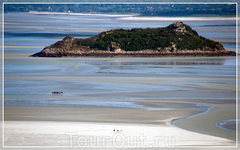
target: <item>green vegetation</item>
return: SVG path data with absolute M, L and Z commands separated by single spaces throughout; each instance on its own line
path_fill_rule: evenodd
M 199 49 L 204 50 L 216 50 L 223 49 L 222 45 L 218 42 L 213 41 L 200 36 L 198 34 L 196 31 L 192 30 L 190 26 L 178 22 L 164 28 L 148 28 L 144 29 L 140 28 L 131 29 L 131 30 L 118 29 L 112 30 L 105 32 L 103 32 L 96 36 L 91 38 L 85 39 L 78 39 L 78 44 L 81 45 L 88 46 L 92 49 L 109 50 L 110 45 L 113 41 L 119 44 L 121 49 L 127 51 L 135 51 L 151 49 L 152 50 L 163 50 L 167 47 L 171 47 L 174 43 L 177 50 L 184 50 L 186 49 L 191 50 L 195 50 Z

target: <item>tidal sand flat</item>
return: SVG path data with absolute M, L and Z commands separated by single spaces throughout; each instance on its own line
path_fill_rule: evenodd
M 7 144 L 15 145 L 20 146 L 44 146 L 48 145 L 49 147 L 53 146 L 67 148 L 105 148 L 109 149 L 120 148 L 139 148 L 137 149 L 146 148 L 161 148 L 159 147 L 168 148 L 181 148 L 181 147 L 201 145 L 208 146 L 235 146 L 234 142 L 221 138 L 197 133 L 177 128 L 178 127 L 160 125 L 156 126 L 152 125 L 129 124 L 97 123 L 71 122 L 66 122 L 22 121 L 6 121 L 5 123 L 7 134 L 7 136 L 5 140 Z
M 29 66 L 39 64 L 38 68 L 28 68 L 16 69 L 10 68 L 6 69 L 5 75 L 4 139 L 5 146 L 62 146 L 66 147 L 71 146 L 69 142 L 69 134 L 75 135 L 73 141 L 73 147 L 78 148 L 82 145 L 77 141 L 79 136 L 88 138 L 107 137 L 114 138 L 118 134 L 131 138 L 138 138 L 142 135 L 146 136 L 146 140 L 142 146 L 163 147 L 175 147 L 200 145 L 203 146 L 235 146 L 236 133 L 219 128 L 214 124 L 218 121 L 235 118 L 235 58 L 205 58 L 201 57 L 191 58 L 90 58 L 42 58 L 20 57 L 18 61 L 15 56 L 6 54 L 7 61 L 22 65 L 26 62 L 31 62 Z M 159 142 L 159 145 L 154 145 L 154 138 L 166 138 L 168 144 Z M 115 148 L 116 144 L 111 141 L 107 141 L 106 147 L 111 148 Z M 137 142 L 130 143 L 132 147 L 141 148 L 138 140 Z M 52 94 L 52 91 L 60 91 L 64 93 L 60 95 Z M 87 147 L 90 148 L 94 142 L 88 141 Z M 174 137 L 174 145 L 168 143 L 173 141 L 172 137 Z M 48 68 L 40 66 L 50 64 Z M 195 122 L 189 122 L 192 118 Z M 102 144 L 94 146 L 106 146 Z M 118 138 L 114 140 L 120 142 Z M 127 142 L 124 147 L 128 147 Z M 15 71 L 14 75 L 11 71 Z
M 69 20 L 69 15 L 60 14 L 56 15 L 51 14 L 41 15 L 30 13 L 6 14 L 4 64 L 4 131 L 3 138 L 5 147 L 16 147 L 23 146 L 34 149 L 31 145 L 45 147 L 50 146 L 54 149 L 58 149 L 63 146 L 63 149 L 76 148 L 105 148 L 112 149 L 121 147 L 138 149 L 142 148 L 175 147 L 183 149 L 187 147 L 196 148 L 200 146 L 205 148 L 214 147 L 221 149 L 236 146 L 236 133 L 219 127 L 217 123 L 236 118 L 236 57 L 178 57 L 156 58 L 98 58 L 76 57 L 50 58 L 35 58 L 27 56 L 40 51 L 44 47 L 60 40 L 67 35 L 72 34 L 76 37 L 86 38 L 96 35 L 100 32 L 120 27 L 126 29 L 141 27 L 164 27 L 176 21 L 164 21 L 118 20 L 119 16 L 112 17 L 106 16 L 97 16 L 71 15 Z M 222 38 L 224 47 L 234 49 L 233 39 L 235 35 L 233 28 L 234 20 L 217 20 L 199 21 L 194 20 L 186 22 L 191 26 L 202 36 L 212 39 Z M 224 25 L 215 29 L 209 27 L 215 24 Z M 52 92 L 64 92 L 61 94 L 52 94 Z M 22 25 L 22 20 L 29 22 Z

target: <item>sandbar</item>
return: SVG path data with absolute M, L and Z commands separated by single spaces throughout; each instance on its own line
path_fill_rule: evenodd
M 236 17 L 135 17 L 131 16 L 133 17 L 126 17 L 118 18 L 116 19 L 123 20 L 134 20 L 149 21 L 199 21 L 214 20 L 236 20 Z
M 119 15 L 113 14 L 105 14 L 89 13 L 70 13 L 54 12 L 44 12 L 30 11 L 29 13 L 33 14 L 37 14 L 52 15 L 50 14 L 57 15 L 73 15 L 88 16 L 99 16 L 114 17 L 125 17 L 134 16 L 132 15 L 118 14 Z

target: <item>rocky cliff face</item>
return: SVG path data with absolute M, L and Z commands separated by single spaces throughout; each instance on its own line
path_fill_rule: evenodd
M 68 51 L 73 51 L 77 52 L 84 51 L 89 51 L 91 50 L 89 46 L 80 45 L 78 44 L 78 40 L 73 37 L 72 35 L 69 35 L 64 38 L 64 39 L 53 44 L 44 48 L 39 54 L 41 55 L 44 54 L 51 55 L 55 53 L 59 53 L 56 55 L 62 55 L 60 54 Z
M 64 38 L 64 39 L 53 44 L 44 48 L 43 50 L 48 51 L 60 51 L 69 50 L 71 49 L 73 45 L 74 37 L 71 35 L 67 36 Z
M 186 26 L 181 22 L 176 22 L 168 26 L 169 29 L 173 29 L 173 30 L 176 34 L 180 34 L 185 35 L 186 33 L 190 33 L 186 30 Z

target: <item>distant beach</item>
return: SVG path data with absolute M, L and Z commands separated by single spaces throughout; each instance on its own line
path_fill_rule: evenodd
M 145 17 L 143 16 L 139 17 L 138 14 L 104 14 L 86 13 L 74 13 L 68 12 L 70 13 L 54 12 L 42 12 L 30 11 L 29 13 L 35 14 L 39 14 L 52 15 L 50 14 L 57 15 L 71 15 L 88 16 L 97 16 L 114 17 L 121 17 L 116 19 L 125 20 L 138 20 L 155 21 L 172 21 L 170 20 L 179 21 L 191 21 L 196 20 L 194 21 L 215 20 L 236 20 L 236 17 L 201 17 Z
M 68 12 L 70 13 L 55 12 L 43 12 L 31 11 L 28 13 L 35 14 L 39 14 L 48 15 L 46 14 L 51 15 L 51 14 L 56 15 L 74 15 L 78 16 L 76 15 L 83 16 L 98 16 L 113 17 L 131 17 L 136 15 L 138 14 L 132 15 L 128 15 L 124 14 L 120 15 L 122 14 L 104 14 L 88 13 L 72 13 Z
M 236 20 L 236 17 L 136 17 L 130 16 L 132 17 L 126 17 L 118 18 L 116 19 L 123 20 L 135 20 L 150 21 L 173 21 L 171 20 L 178 21 L 202 21 L 213 20 L 211 21 L 216 20 Z

